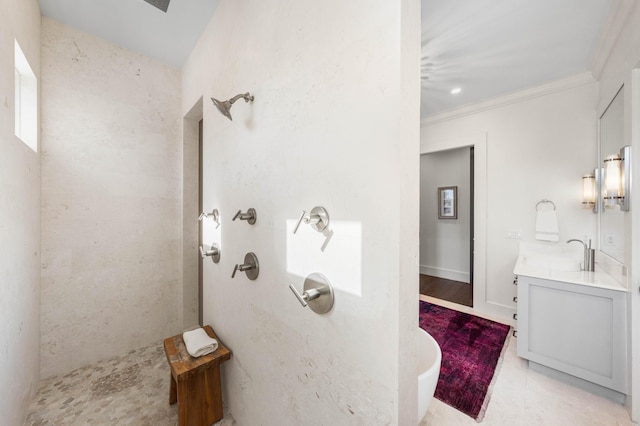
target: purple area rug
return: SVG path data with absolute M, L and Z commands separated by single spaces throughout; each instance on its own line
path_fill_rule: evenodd
M 482 421 L 489 399 L 489 390 L 496 367 L 501 357 L 510 326 L 499 323 L 425 302 L 420 300 L 419 326 L 433 336 L 440 346 L 442 351 L 441 372 L 435 392 L 436 398 L 478 421 Z

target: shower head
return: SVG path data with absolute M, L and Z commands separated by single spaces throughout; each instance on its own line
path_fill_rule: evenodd
M 162 11 L 166 13 L 167 12 L 170 0 L 144 0 L 148 3 L 154 6 Z
M 226 101 L 220 101 L 214 98 L 210 98 L 216 107 L 223 115 L 232 120 L 232 117 L 230 113 L 231 106 L 240 98 L 244 98 L 245 102 L 251 102 L 255 99 L 249 92 L 243 94 L 239 94 Z

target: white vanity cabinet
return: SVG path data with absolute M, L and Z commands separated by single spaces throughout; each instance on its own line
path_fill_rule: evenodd
M 517 318 L 518 322 L 517 351 L 519 356 L 534 362 L 622 393 L 627 395 L 627 362 L 626 291 L 604 286 L 596 286 L 579 284 L 518 274 L 517 283 Z M 579 271 L 578 274 L 594 274 Z

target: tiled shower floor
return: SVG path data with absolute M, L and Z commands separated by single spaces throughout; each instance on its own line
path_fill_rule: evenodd
M 173 426 L 177 424 L 177 404 L 172 405 L 168 404 L 170 370 L 161 344 L 132 351 L 125 355 L 76 370 L 66 375 L 43 380 L 31 404 L 30 409 L 25 425 L 33 426 L 46 425 L 100 425 Z M 215 425 L 219 426 L 230 426 L 236 424 L 231 415 L 225 412 L 225 418 Z

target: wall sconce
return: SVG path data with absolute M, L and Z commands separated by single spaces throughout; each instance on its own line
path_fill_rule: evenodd
M 621 211 L 629 211 L 630 202 L 629 204 L 630 172 L 630 146 L 625 146 L 620 150 L 620 154 L 613 154 L 608 156 L 604 161 L 604 175 L 602 180 L 603 186 L 603 196 L 605 208 L 613 208 L 619 205 Z
M 582 177 L 583 185 L 583 199 L 582 204 L 584 209 L 593 209 L 595 213 L 596 203 L 596 179 L 595 174 L 587 174 Z

